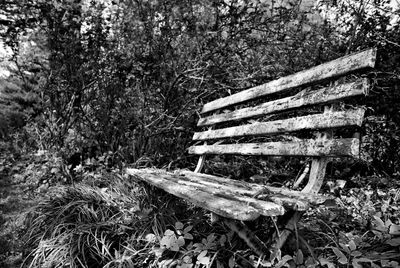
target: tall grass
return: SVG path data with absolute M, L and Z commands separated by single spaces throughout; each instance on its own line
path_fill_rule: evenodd
M 147 216 L 143 204 L 143 197 L 138 193 L 134 194 L 127 191 L 126 187 L 120 188 L 102 188 L 90 187 L 86 185 L 77 185 L 73 187 L 59 187 L 54 189 L 53 196 L 37 205 L 30 217 L 27 236 L 27 247 L 33 249 L 27 257 L 24 264 L 25 267 L 133 267 L 149 267 L 149 253 L 152 247 L 152 242 L 144 239 L 146 233 L 152 232 L 153 219 Z

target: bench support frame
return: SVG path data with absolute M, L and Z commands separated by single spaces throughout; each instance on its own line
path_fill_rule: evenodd
M 312 160 L 310 172 L 309 179 L 305 187 L 300 191 L 306 193 L 315 194 L 319 192 L 323 184 L 326 172 L 327 165 L 330 159 L 326 157 L 317 157 Z M 279 235 L 275 232 L 274 236 L 276 237 L 275 242 L 273 245 L 273 253 L 271 256 L 271 260 L 275 257 L 286 241 L 291 233 L 295 230 L 297 230 L 297 224 L 300 220 L 304 212 L 295 211 L 293 215 L 286 223 L 283 231 Z M 333 135 L 333 131 L 326 131 L 320 134 L 325 138 L 331 138 Z M 332 107 L 328 106 L 324 106 L 324 112 L 327 113 L 331 111 Z

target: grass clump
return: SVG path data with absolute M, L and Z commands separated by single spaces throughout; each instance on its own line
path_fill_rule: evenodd
M 73 187 L 57 187 L 52 192 L 52 196 L 35 207 L 28 220 L 27 247 L 31 250 L 23 265 L 27 267 L 122 267 L 126 264 L 135 267 L 148 267 L 147 260 L 151 242 L 142 239 L 147 231 L 149 218 L 143 214 L 140 197 L 136 195 L 128 195 L 126 189 L 125 193 L 114 188 L 98 188 L 85 185 L 77 185 Z

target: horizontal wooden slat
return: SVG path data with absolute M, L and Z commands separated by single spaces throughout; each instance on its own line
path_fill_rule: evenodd
M 288 97 L 268 102 L 252 107 L 239 109 L 231 112 L 209 116 L 199 120 L 197 126 L 204 126 L 213 125 L 218 123 L 227 122 L 249 118 L 264 115 L 285 111 L 296 108 L 319 104 L 323 104 L 342 100 L 346 98 L 362 95 L 366 93 L 369 87 L 369 83 L 367 79 L 360 79 L 355 82 L 332 86 L 312 91 L 303 91 L 293 96 Z
M 209 191 L 205 191 L 201 188 L 195 187 L 174 182 L 179 175 L 160 170 L 142 169 L 127 169 L 128 174 L 145 181 L 174 195 L 187 200 L 196 205 L 204 208 L 224 217 L 240 220 L 253 220 L 259 217 L 262 213 L 268 215 L 281 215 L 285 212 L 282 206 L 268 201 L 256 200 L 251 200 L 242 196 L 238 196 L 228 195 L 221 191 L 209 192 L 213 189 L 208 188 Z
M 293 209 L 300 210 L 301 204 L 296 202 L 300 202 L 303 204 L 309 203 L 314 205 L 323 203 L 333 197 L 300 192 L 281 187 L 275 187 L 240 181 L 212 175 L 197 173 L 185 170 L 179 170 L 175 172 L 179 174 L 179 178 L 183 180 L 192 182 L 207 188 L 211 187 L 226 192 L 231 192 L 236 195 L 259 196 L 268 196 L 269 199 L 286 207 Z M 179 183 L 185 183 L 180 180 Z M 186 176 L 183 179 L 182 175 Z M 291 200 L 287 202 L 286 200 Z
M 329 78 L 337 77 L 355 71 L 366 68 L 374 67 L 376 58 L 376 50 L 375 48 L 342 57 L 337 59 L 314 67 L 264 84 L 240 92 L 226 97 L 215 100 L 204 105 L 201 113 L 205 113 L 236 104 L 259 97 L 268 95 L 273 93 L 282 92 L 298 86 L 307 85 L 320 82 Z
M 290 156 L 348 156 L 357 157 L 359 153 L 359 139 L 351 138 L 346 139 L 308 139 L 285 142 L 248 143 L 236 144 L 211 145 L 191 146 L 189 149 L 189 153 L 198 155 L 207 154 L 226 154 L 249 155 L 262 155 L 277 156 L 281 155 Z
M 202 140 L 217 139 L 231 137 L 236 137 L 273 134 L 315 129 L 325 129 L 349 126 L 361 126 L 364 114 L 364 109 L 354 109 L 346 111 L 332 112 L 299 117 L 273 121 L 256 123 L 245 125 L 201 132 L 194 133 L 193 140 Z

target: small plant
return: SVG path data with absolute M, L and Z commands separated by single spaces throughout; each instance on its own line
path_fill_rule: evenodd
M 211 266 L 215 260 L 217 267 L 223 267 L 223 265 L 220 261 L 216 259 L 218 249 L 223 248 L 231 237 L 231 235 L 220 235 L 219 237 L 214 233 L 210 233 L 207 237 L 203 238 L 198 242 L 194 241 L 195 237 L 191 233 L 193 226 L 189 225 L 185 226 L 182 222 L 176 222 L 173 229 L 167 229 L 164 233 L 159 242 L 160 246 L 153 249 L 154 254 L 160 259 L 159 264 L 160 267 L 171 267 L 173 263 L 176 267 L 181 268 L 212 267 Z M 234 263 L 233 256 L 229 262 Z M 228 267 L 233 267 L 233 263 L 232 265 Z

